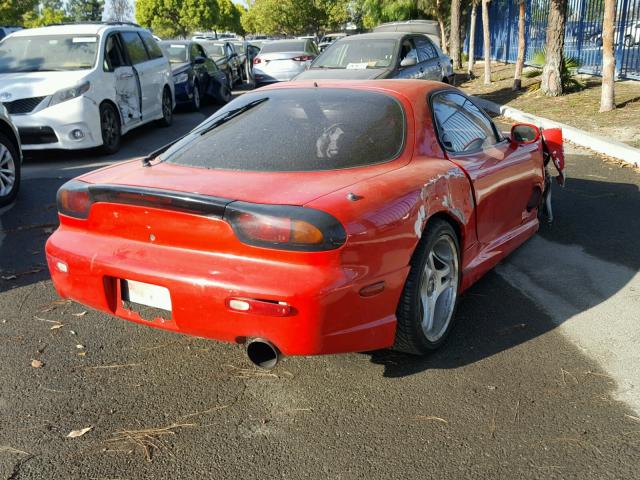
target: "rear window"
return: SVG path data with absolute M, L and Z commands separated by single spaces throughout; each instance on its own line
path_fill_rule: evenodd
M 275 53 L 279 52 L 304 51 L 305 49 L 305 41 L 279 41 L 265 44 L 262 48 L 261 53 Z
M 344 89 L 296 88 L 246 94 L 226 106 L 162 155 L 162 159 L 175 164 L 211 169 L 278 172 L 291 171 L 315 171 L 343 169 L 387 162 L 397 157 L 403 149 L 405 133 L 405 117 L 400 103 L 392 97 L 381 93 Z M 235 109 L 264 98 L 266 100 L 207 133 L 201 135 L 199 131 Z

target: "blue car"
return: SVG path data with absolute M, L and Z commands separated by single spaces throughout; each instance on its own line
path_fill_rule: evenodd
M 232 97 L 231 89 L 225 73 L 221 71 L 213 60 L 208 57 L 201 45 L 193 41 L 169 41 L 158 42 L 161 48 L 171 64 L 175 90 L 175 97 L 177 105 L 185 105 L 196 111 L 200 109 L 202 100 L 206 97 L 210 97 L 216 102 L 224 104 L 230 101 Z

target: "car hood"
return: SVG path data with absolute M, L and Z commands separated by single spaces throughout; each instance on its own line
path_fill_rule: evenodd
M 24 98 L 46 96 L 51 95 L 61 89 L 70 88 L 80 83 L 85 79 L 89 72 L 85 69 L 80 71 L 56 72 L 36 72 L 0 73 L 0 101 L 9 102 L 18 99 Z
M 173 76 L 174 75 L 176 75 L 180 73 L 188 71 L 192 65 L 188 62 L 184 62 L 182 63 L 175 63 L 171 64 L 171 68 Z
M 390 69 L 364 69 L 360 70 L 356 69 L 333 69 L 311 68 L 296 76 L 296 80 L 334 79 L 343 80 L 363 80 L 383 78 L 390 73 Z
M 233 200 L 265 204 L 304 205 L 320 197 L 375 176 L 383 174 L 401 167 L 407 163 L 408 159 L 398 159 L 388 163 L 353 169 L 308 172 L 266 172 L 219 170 L 197 168 L 165 163 L 157 164 L 151 167 L 143 167 L 140 160 L 129 161 L 104 168 L 81 176 L 79 180 L 92 183 L 152 188 L 201 194 Z

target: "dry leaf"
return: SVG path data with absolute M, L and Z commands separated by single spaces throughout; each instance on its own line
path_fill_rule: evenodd
M 85 348 L 84 345 L 80 344 L 77 344 L 76 347 L 78 349 L 83 349 Z
M 70 334 L 72 335 L 76 335 L 76 332 L 74 330 L 70 330 Z
M 92 430 L 93 426 L 91 426 L 77 430 L 72 430 L 67 436 L 67 438 L 76 438 L 80 437 L 84 435 L 88 432 Z
M 73 313 L 71 314 L 76 317 L 80 317 L 84 316 L 89 312 L 85 311 L 81 311 L 83 312 Z
M 31 366 L 34 368 L 39 368 L 43 366 L 45 364 L 41 361 L 36 359 L 33 359 L 31 363 Z
M 86 356 L 86 353 L 88 352 L 83 352 L 85 351 L 78 353 L 77 355 L 82 357 Z
M 51 325 L 50 330 L 55 330 L 63 327 L 65 325 L 63 324 L 57 324 L 52 326 Z

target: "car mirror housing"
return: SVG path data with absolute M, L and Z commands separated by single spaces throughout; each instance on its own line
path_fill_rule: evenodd
M 204 57 L 199 56 L 194 59 L 194 64 L 199 65 L 204 64 L 206 60 Z
M 407 57 L 403 59 L 400 64 L 401 67 L 406 67 L 415 66 L 417 63 L 417 61 L 415 57 Z
M 534 143 L 540 139 L 541 133 L 539 128 L 536 125 L 520 123 L 512 126 L 511 131 L 511 142 L 518 145 Z

